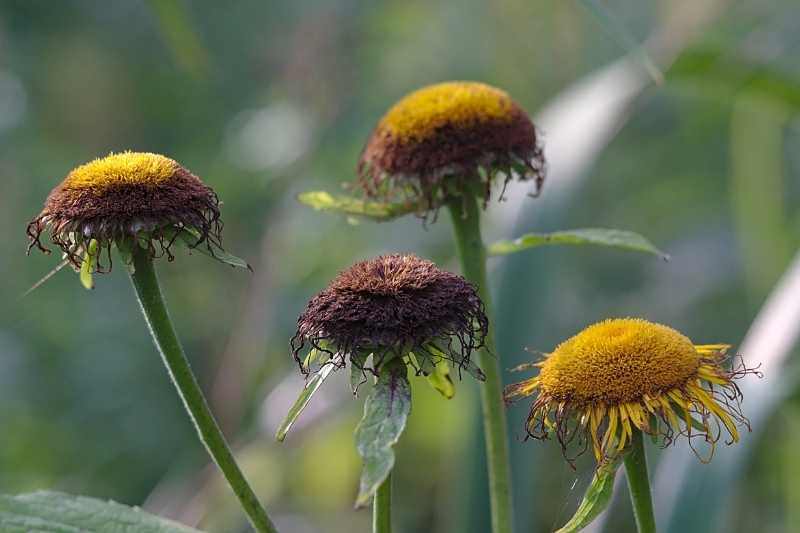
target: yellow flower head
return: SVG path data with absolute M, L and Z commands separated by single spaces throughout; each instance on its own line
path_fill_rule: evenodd
M 506 183 L 516 175 L 521 180 L 534 179 L 537 193 L 544 179 L 544 161 L 534 125 L 526 113 L 502 90 L 482 83 L 472 82 L 448 82 L 425 87 L 409 94 L 392 107 L 380 121 L 367 142 L 359 161 L 358 184 L 368 196 L 389 201 L 400 199 L 416 201 L 422 211 L 438 208 L 448 197 L 478 192 L 488 201 L 494 176 L 504 173 Z
M 153 255 L 166 255 L 171 259 L 170 246 L 178 234 L 185 231 L 197 238 L 195 245 L 205 242 L 211 251 L 221 248 L 221 226 L 218 199 L 214 191 L 202 183 L 200 179 L 175 161 L 162 155 L 150 153 L 124 152 L 97 159 L 73 169 L 60 184 L 52 190 L 41 213 L 28 226 L 29 250 L 35 246 L 46 253 L 50 252 L 40 241 L 42 232 L 49 230 L 51 241 L 60 248 L 73 266 L 79 268 L 89 248 L 110 251 L 110 246 L 122 239 L 138 239 L 139 243 L 147 242 Z M 100 261 L 92 261 L 97 272 L 105 270 Z
M 672 328 L 640 319 L 609 319 L 591 326 L 561 344 L 541 362 L 534 364 L 541 369 L 536 377 L 506 387 L 505 397 L 508 402 L 536 394 L 527 423 L 528 435 L 535 438 L 545 438 L 553 432 L 564 449 L 575 439 L 591 445 L 598 462 L 612 458 L 624 449 L 635 429 L 661 437 L 667 446 L 676 435 L 701 436 L 713 447 L 725 430 L 729 444 L 740 440 L 737 425 L 750 426 L 740 409 L 741 394 L 733 380 L 757 371 L 740 365 L 732 370 L 723 368 L 729 344 L 694 345 L 688 338 Z

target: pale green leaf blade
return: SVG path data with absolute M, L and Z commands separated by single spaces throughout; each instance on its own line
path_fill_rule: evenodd
M 300 394 L 290 409 L 277 431 L 275 437 L 277 441 L 283 442 L 289 430 L 310 401 L 313 396 L 325 380 L 335 367 L 332 363 L 322 365 L 320 369 L 308 380 Z
M 598 467 L 580 505 L 571 519 L 555 533 L 573 533 L 581 530 L 591 523 L 602 511 L 606 509 L 611 500 L 616 470 L 619 464 L 619 460 L 609 462 Z
M 200 234 L 195 230 L 188 228 L 183 228 L 178 232 L 178 237 L 191 251 L 195 250 L 216 260 L 233 267 L 245 269 L 252 271 L 252 267 L 244 260 L 217 247 L 212 251 L 202 244 L 198 245 Z
M 98 246 L 98 240 L 92 239 L 89 243 L 88 247 L 82 261 L 79 276 L 82 285 L 88 290 L 94 289 L 93 273 L 97 264 Z
M 0 495 L 0 531 L 7 533 L 122 533 L 134 531 L 138 533 L 199 533 L 199 531 L 169 520 L 164 519 L 135 507 L 130 507 L 113 502 L 55 492 L 36 492 L 17 495 Z
M 653 254 L 667 261 L 669 256 L 654 246 L 651 242 L 641 235 L 630 231 L 602 228 L 585 228 L 580 229 L 560 231 L 549 233 L 530 233 L 513 240 L 503 240 L 495 242 L 488 247 L 488 255 L 505 255 L 544 245 L 559 245 L 563 244 L 574 245 L 596 245 L 612 247 Z
M 448 361 L 441 359 L 435 363 L 433 372 L 432 372 L 426 376 L 427 380 L 431 386 L 441 394 L 445 399 L 452 399 L 455 395 L 455 385 L 451 377 Z
M 316 210 L 336 212 L 347 215 L 363 217 L 378 221 L 387 221 L 417 211 L 417 206 L 411 203 L 388 203 L 363 200 L 343 195 L 332 195 L 323 191 L 310 191 L 299 194 L 297 198 L 299 202 Z
M 363 466 L 358 497 L 356 501 L 357 508 L 367 504 L 381 484 L 387 477 L 393 468 L 395 459 L 393 448 L 405 428 L 407 419 L 411 409 L 411 391 L 406 368 L 402 361 L 396 361 L 381 368 L 377 383 L 365 400 L 363 417 L 356 428 L 355 435 L 357 450 L 363 461 Z

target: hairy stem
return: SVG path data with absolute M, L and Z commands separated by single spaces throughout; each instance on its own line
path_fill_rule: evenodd
M 133 243 L 133 264 L 135 271 L 130 275 L 143 313 L 152 337 L 170 376 L 202 442 L 230 485 L 255 530 L 260 533 L 278 533 L 275 527 L 239 468 L 231 451 L 221 431 L 214 418 L 192 371 L 169 316 L 160 288 L 152 260 L 148 252 Z
M 624 458 L 625 469 L 638 532 L 643 533 L 655 533 L 656 529 L 647 464 L 642 431 L 634 429 L 631 439 L 631 448 Z
M 486 376 L 486 380 L 480 387 L 482 411 L 488 471 L 492 529 L 493 533 L 509 533 L 513 532 L 512 502 L 506 416 L 502 393 L 502 387 L 500 359 L 496 352 L 493 330 L 494 324 L 486 273 L 486 255 L 480 229 L 480 209 L 476 198 L 470 194 L 451 200 L 448 206 L 450 211 L 460 260 L 464 277 L 477 286 L 490 322 L 489 333 L 485 341 L 485 347 L 478 352 L 479 364 Z
M 392 477 L 390 473 L 375 494 L 373 502 L 373 533 L 391 533 L 391 509 Z

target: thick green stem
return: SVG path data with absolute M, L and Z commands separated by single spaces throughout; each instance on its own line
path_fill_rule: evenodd
M 469 194 L 450 201 L 449 207 L 464 277 L 477 286 L 490 321 L 490 329 L 483 348 L 478 355 L 480 365 L 487 378 L 480 388 L 488 471 L 492 529 L 493 533 L 511 533 L 513 529 L 512 502 L 506 416 L 502 393 L 502 387 L 500 358 L 496 351 L 493 332 L 494 324 L 486 272 L 486 253 L 480 230 L 480 209 L 476 198 Z
M 373 502 L 373 533 L 391 533 L 391 509 L 392 477 L 390 473 L 375 494 Z
M 655 533 L 656 529 L 647 464 L 642 432 L 634 429 L 631 439 L 631 449 L 626 454 L 624 458 L 627 479 L 637 527 L 639 533 Z
M 200 439 L 226 478 L 256 531 L 260 533 L 278 533 L 275 527 L 239 468 L 225 439 L 211 412 L 203 394 L 194 376 L 171 321 L 160 288 L 152 260 L 148 252 L 133 244 L 133 265 L 135 270 L 131 276 L 143 313 L 153 339 L 170 376 L 199 435 Z

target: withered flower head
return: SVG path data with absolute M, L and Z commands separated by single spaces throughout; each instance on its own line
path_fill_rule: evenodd
M 444 358 L 482 380 L 483 374 L 470 360 L 471 352 L 482 347 L 489 328 L 483 304 L 474 286 L 459 276 L 439 269 L 435 264 L 412 255 L 395 254 L 382 256 L 355 264 L 338 275 L 328 287 L 311 299 L 298 321 L 298 329 L 291 342 L 294 356 L 304 374 L 310 370 L 300 358 L 300 353 L 306 343 L 330 356 L 329 362 L 340 368 L 349 360 L 357 368 L 363 369 L 368 356 L 372 354 L 372 371 L 390 358 L 414 355 L 408 358 L 419 374 Z
M 733 368 L 726 368 L 726 353 L 730 346 L 725 344 L 697 345 L 674 329 L 639 319 L 609 319 L 593 325 L 562 343 L 535 366 L 541 368 L 537 376 L 505 388 L 507 402 L 536 394 L 527 423 L 528 436 L 542 439 L 554 434 L 564 449 L 575 439 L 585 446 L 591 443 L 596 459 L 601 462 L 611 459 L 625 449 L 636 429 L 662 439 L 663 446 L 669 445 L 676 435 L 702 438 L 713 449 L 724 430 L 729 444 L 739 440 L 737 423 L 749 428 L 749 423 L 740 410 L 741 393 L 734 380 L 758 372 L 740 363 Z
M 195 245 L 205 242 L 210 251 L 221 248 L 221 228 L 219 201 L 214 191 L 202 183 L 200 179 L 172 159 L 153 153 L 124 152 L 97 159 L 74 169 L 66 177 L 48 196 L 43 210 L 28 226 L 29 250 L 35 246 L 47 254 L 49 250 L 39 241 L 43 232 L 48 229 L 52 243 L 59 247 L 73 266 L 79 268 L 90 242 L 96 241 L 99 250 L 109 252 L 111 245 L 125 238 L 134 238 L 147 245 L 153 256 L 166 254 L 171 260 L 170 246 L 180 231 L 186 230 L 196 237 Z M 97 271 L 103 271 L 98 260 Z
M 534 180 L 537 194 L 544 180 L 544 157 L 538 142 L 536 129 L 525 111 L 504 91 L 482 83 L 472 82 L 447 82 L 425 87 L 409 94 L 392 107 L 380 121 L 367 142 L 359 161 L 357 182 L 367 196 L 387 201 L 405 200 L 418 202 L 422 211 L 437 209 L 448 197 L 466 194 L 482 194 L 485 203 L 489 200 L 494 179 L 498 173 L 503 173 L 506 185 L 515 175 L 519 180 Z

